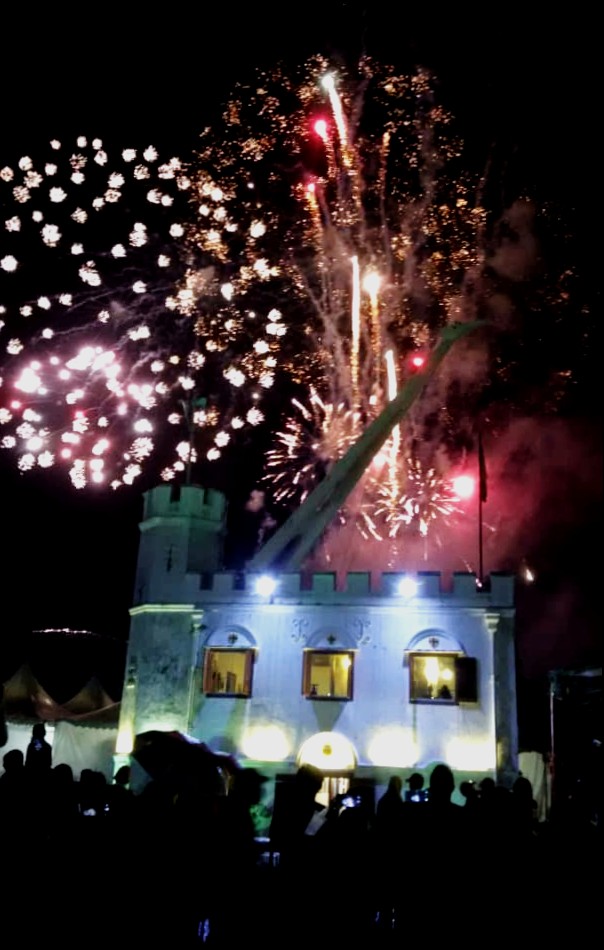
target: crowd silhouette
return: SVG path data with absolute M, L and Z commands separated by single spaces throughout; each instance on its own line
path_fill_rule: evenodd
M 489 778 L 460 784 L 461 805 L 454 803 L 455 779 L 448 765 L 438 764 L 431 769 L 426 789 L 421 775 L 391 774 L 386 790 L 375 803 L 366 786 L 354 785 L 324 806 L 317 800 L 324 776 L 311 766 L 302 766 L 275 798 L 269 840 L 258 840 L 253 815 L 262 798 L 265 777 L 252 768 L 239 768 L 226 778 L 223 793 L 201 786 L 152 781 L 137 796 L 129 789 L 130 769 L 125 765 L 109 783 L 102 773 L 84 768 L 77 781 L 69 765 L 54 765 L 43 728 L 34 727 L 31 750 L 6 752 L 0 777 L 0 816 L 7 899 L 20 900 L 21 887 L 37 886 L 36 911 L 27 920 L 28 943 L 55 936 L 89 946 L 116 944 L 144 943 L 160 947 L 239 947 L 244 943 L 278 947 L 293 941 L 318 948 L 342 941 L 361 947 L 400 946 L 407 940 L 449 939 L 451 943 L 466 941 L 472 922 L 482 917 L 498 927 L 518 927 L 539 936 L 588 923 L 598 878 L 589 871 L 599 843 L 598 829 L 571 821 L 538 823 L 530 782 L 520 774 L 510 789 Z

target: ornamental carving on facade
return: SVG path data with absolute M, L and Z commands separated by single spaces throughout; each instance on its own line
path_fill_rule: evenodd
M 308 637 L 308 631 L 309 621 L 303 617 L 298 617 L 293 619 L 292 624 L 293 622 L 294 631 L 291 635 L 293 642 L 297 643 L 301 642 L 306 644 Z
M 351 625 L 353 628 L 353 635 L 356 641 L 360 645 L 365 645 L 371 642 L 371 637 L 368 632 L 372 622 L 367 617 L 356 617 L 351 620 Z

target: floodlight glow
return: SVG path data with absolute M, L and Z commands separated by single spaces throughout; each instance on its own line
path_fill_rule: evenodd
M 493 771 L 496 767 L 496 748 L 492 737 L 484 735 L 484 737 L 460 738 L 453 738 L 446 745 L 446 761 L 451 768 L 463 771 Z
M 275 591 L 277 584 L 274 578 L 269 575 L 263 575 L 258 578 L 255 585 L 256 593 L 261 594 L 259 595 L 270 597 Z
M 375 766 L 395 768 L 406 768 L 416 766 L 419 756 L 419 748 L 411 729 L 400 727 L 385 727 L 375 731 L 370 740 L 368 750 L 368 758 Z
M 290 743 L 284 729 L 276 725 L 258 725 L 247 730 L 242 739 L 242 751 L 248 758 L 259 761 L 282 761 L 286 759 L 291 751 Z
M 398 594 L 408 599 L 413 597 L 417 594 L 418 586 L 417 582 L 413 578 L 405 577 L 399 582 L 398 589 Z
M 115 751 L 117 755 L 128 755 L 132 752 L 134 745 L 134 734 L 131 722 L 127 723 L 120 727 L 117 735 Z

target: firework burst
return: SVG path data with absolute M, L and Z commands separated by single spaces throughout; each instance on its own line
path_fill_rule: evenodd
M 226 181 L 235 182 L 242 169 L 253 169 L 258 196 L 278 193 L 282 214 L 271 224 L 280 241 L 282 270 L 289 280 L 288 318 L 310 342 L 299 358 L 297 376 L 308 393 L 293 400 L 293 409 L 267 456 L 267 473 L 276 501 L 298 503 L 396 394 L 404 380 L 420 368 L 440 329 L 453 320 L 475 318 L 480 305 L 475 277 L 480 274 L 486 214 L 478 197 L 478 183 L 460 172 L 461 145 L 451 133 L 451 117 L 435 101 L 430 77 L 424 72 L 404 77 L 366 58 L 355 71 L 334 73 L 326 60 L 316 57 L 299 69 L 260 75 L 254 85 L 238 89 L 225 109 L 220 149 L 215 149 L 215 128 L 203 135 L 199 161 Z M 354 507 L 341 513 L 373 537 L 390 537 L 408 529 L 425 534 L 436 516 L 450 515 L 456 509 L 447 487 L 447 472 L 438 475 L 435 463 L 420 464 L 416 449 L 424 424 L 420 407 L 404 425 L 397 426 L 363 482 Z M 443 452 L 437 435 L 433 451 Z
M 219 121 L 201 133 L 197 150 L 187 161 L 160 158 L 156 149 L 123 148 L 114 155 L 100 140 L 80 138 L 71 146 L 51 141 L 45 155 L 23 156 L 0 167 L 0 195 L 4 224 L 0 261 L 2 384 L 0 391 L 0 444 L 14 453 L 21 471 L 62 465 L 75 485 L 131 483 L 147 467 L 168 479 L 227 455 L 239 432 L 263 424 L 268 394 L 295 395 L 291 417 L 282 421 L 267 459 L 275 499 L 291 506 L 300 501 L 418 368 L 446 324 L 509 310 L 502 284 L 521 272 L 509 255 L 526 220 L 501 219 L 500 236 L 483 208 L 483 183 L 462 171 L 463 145 L 454 137 L 452 117 L 437 103 L 428 73 L 404 76 L 365 57 L 354 69 L 334 71 L 323 57 L 315 57 L 298 68 L 274 69 L 235 89 Z M 475 367 L 466 360 L 462 385 L 455 379 L 436 380 L 428 395 L 394 431 L 363 482 L 363 495 L 343 514 L 375 538 L 428 532 L 437 520 L 455 517 L 457 504 L 449 496 L 450 474 L 460 459 L 458 433 L 465 425 L 462 451 L 471 451 L 476 401 L 467 398 Z M 509 393 L 512 363 L 500 356 L 492 371 Z M 488 272 L 502 278 L 491 299 Z M 567 377 L 557 372 L 560 389 Z
M 391 484 L 386 480 L 374 481 L 373 487 L 375 496 L 374 507 L 376 519 L 387 526 L 388 537 L 395 538 L 402 531 L 410 527 L 417 531 L 422 538 L 426 536 L 432 523 L 437 520 L 447 520 L 463 512 L 459 505 L 460 499 L 449 476 L 441 476 L 433 466 L 424 470 L 419 459 L 408 458 L 406 468 L 406 483 L 403 492 L 393 493 Z
M 0 170 L 4 233 L 0 263 L 4 297 L 0 339 L 4 352 L 0 424 L 4 430 L 0 445 L 15 452 L 20 471 L 64 465 L 75 488 L 91 483 L 131 484 L 162 446 L 163 479 L 171 479 L 198 458 L 217 460 L 239 430 L 263 422 L 262 397 L 273 385 L 286 326 L 280 309 L 267 303 L 279 272 L 261 248 L 267 229 L 255 200 L 244 200 L 197 170 L 194 177 L 179 158 L 162 161 L 155 148 L 124 148 L 117 157 L 110 156 L 99 139 L 79 138 L 72 148 L 52 140 L 45 158 L 24 156 Z M 254 307 L 254 287 L 266 288 L 264 311 Z
M 361 421 L 359 413 L 349 409 L 342 403 L 337 406 L 323 400 L 311 385 L 309 402 L 305 404 L 296 399 L 291 400 L 296 414 L 289 417 L 283 430 L 276 433 L 275 444 L 266 454 L 267 479 L 272 482 L 272 494 L 276 501 L 290 504 L 295 501 L 301 504 L 306 498 L 311 487 L 321 479 L 334 461 L 342 457 L 361 433 Z

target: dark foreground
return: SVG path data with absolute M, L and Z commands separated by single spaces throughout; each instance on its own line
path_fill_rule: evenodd
M 598 933 L 601 889 L 601 836 L 595 828 L 542 826 L 538 837 L 520 842 L 515 836 L 460 837 L 426 838 L 424 851 L 416 837 L 398 840 L 393 848 L 376 848 L 374 840 L 336 841 L 302 857 L 298 865 L 262 863 L 244 869 L 238 860 L 216 852 L 212 834 L 205 838 L 201 824 L 141 827 L 139 823 L 112 823 L 110 819 L 82 819 L 76 827 L 50 835 L 3 827 L 2 941 L 5 946 L 142 947 L 274 947 L 402 947 L 414 943 L 467 947 L 485 939 L 494 944 L 522 945 L 526 940 L 553 943 L 584 940 Z

